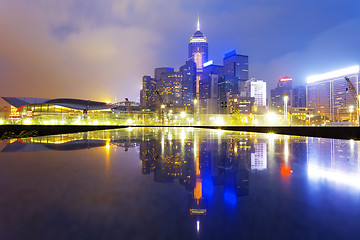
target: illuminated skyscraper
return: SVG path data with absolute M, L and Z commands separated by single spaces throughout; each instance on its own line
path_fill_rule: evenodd
M 315 109 L 316 113 L 320 115 L 325 119 L 325 118 L 335 122 L 356 121 L 358 115 L 356 98 L 358 96 L 360 84 L 359 80 L 360 76 L 360 65 L 354 66 L 330 72 L 312 76 L 307 78 L 306 93 L 306 101 L 307 107 Z M 346 76 L 350 82 L 345 79 Z
M 203 70 L 203 64 L 208 61 L 208 44 L 206 38 L 206 37 L 200 30 L 200 24 L 199 19 L 198 17 L 197 30 L 192 36 L 191 35 L 188 51 L 189 49 L 189 56 L 188 54 L 189 60 L 195 61 L 196 65 L 196 74 L 197 72 L 196 81 L 196 94 L 198 97 L 199 89 L 199 82 L 202 76 Z

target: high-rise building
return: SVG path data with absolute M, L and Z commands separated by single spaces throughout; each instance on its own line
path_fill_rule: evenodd
M 278 113 L 282 113 L 284 110 L 284 97 L 287 96 L 288 98 L 287 104 L 289 107 L 292 106 L 292 78 L 288 77 L 284 77 L 280 79 L 276 88 L 271 90 L 270 94 L 271 96 L 270 109 Z
M 214 65 L 212 60 L 204 64 L 203 71 L 203 77 L 206 77 L 211 74 L 215 74 L 219 76 L 223 76 L 224 74 L 224 67 L 220 65 Z
M 252 79 L 247 82 L 248 86 L 249 96 L 254 98 L 254 106 L 266 106 L 266 82 L 259 80 Z
M 347 121 L 351 121 L 355 122 L 357 113 L 356 99 L 358 95 L 360 70 L 358 65 L 326 73 L 308 77 L 307 79 L 306 92 L 306 99 L 307 107 L 315 109 L 315 113 L 320 115 L 324 118 L 334 122 Z M 349 79 L 350 83 L 348 83 L 345 77 Z
M 161 74 L 161 78 L 157 83 L 157 91 L 158 91 L 160 95 L 164 105 L 175 112 L 177 112 L 182 111 L 184 107 L 182 103 L 182 88 L 183 90 L 182 83 L 183 75 L 179 72 L 164 72 Z
M 218 88 L 219 108 L 219 113 L 226 114 L 231 113 L 229 107 L 228 107 L 231 96 L 239 95 L 239 78 L 235 76 L 232 76 L 226 75 L 224 76 L 219 78 L 218 84 Z
M 142 86 L 141 95 L 141 106 L 144 107 L 152 107 L 156 105 L 156 101 L 157 101 L 155 92 L 156 88 L 156 79 L 152 78 L 149 76 L 143 76 Z
M 202 113 L 209 114 L 214 114 L 218 113 L 219 107 L 218 109 L 219 104 L 218 101 L 219 93 L 218 95 L 219 89 L 219 84 L 218 86 L 219 79 L 219 75 L 215 74 L 209 74 L 201 79 L 200 82 L 200 104 L 202 109 Z
M 162 73 L 169 72 L 174 72 L 174 68 L 166 67 L 162 67 L 160 68 L 156 68 L 155 71 L 155 75 L 154 75 L 156 80 L 158 81 L 161 80 Z
M 304 86 L 297 86 L 299 87 L 294 87 L 292 92 L 293 94 L 292 108 L 293 107 L 298 107 L 296 108 L 302 107 L 306 107 L 306 87 Z
M 182 103 L 185 108 L 190 112 L 193 112 L 193 101 L 195 97 L 196 99 L 196 84 L 195 86 L 196 80 L 196 64 L 192 61 L 190 60 L 185 62 L 187 63 L 181 67 L 180 68 L 180 73 L 181 71 L 183 77 L 182 80 Z
M 224 71 L 224 75 L 237 77 L 241 81 L 247 81 L 249 78 L 248 60 L 248 56 L 244 55 L 238 55 L 234 49 L 233 51 L 226 53 L 224 59 L 223 58 Z
M 197 74 L 196 79 L 196 94 L 198 97 L 199 91 L 199 82 L 202 76 L 203 72 L 203 64 L 208 61 L 208 45 L 206 37 L 200 30 L 200 24 L 199 19 L 198 17 L 197 30 L 192 36 L 191 36 L 189 45 L 188 46 L 188 54 L 189 60 L 195 61 L 196 65 L 196 70 Z

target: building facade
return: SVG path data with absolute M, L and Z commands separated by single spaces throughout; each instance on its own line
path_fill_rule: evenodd
M 195 88 L 197 98 L 199 94 L 199 82 L 202 76 L 203 72 L 203 64 L 207 62 L 208 62 L 208 45 L 206 37 L 200 30 L 200 23 L 198 18 L 197 30 L 190 38 L 190 42 L 188 46 L 188 59 L 196 63 L 196 75 L 197 73 Z
M 307 78 L 306 93 L 307 100 L 306 98 L 307 107 L 314 108 L 316 113 L 322 117 L 332 122 L 353 122 L 357 121 L 358 110 L 357 103 L 357 99 L 359 91 L 359 65 L 350 67 L 322 74 L 311 76 Z M 344 78 L 348 78 L 349 82 Z
M 271 97 L 270 102 L 270 110 L 274 111 L 277 113 L 283 113 L 284 111 L 284 105 L 285 103 L 284 98 L 286 95 L 288 99 L 287 103 L 288 107 L 292 106 L 292 78 L 288 77 L 284 77 L 280 79 L 279 80 L 276 88 L 271 90 L 270 93 Z

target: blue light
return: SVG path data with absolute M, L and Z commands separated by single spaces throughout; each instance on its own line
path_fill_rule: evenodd
M 231 51 L 227 53 L 225 53 L 225 57 L 223 58 L 228 58 L 232 56 L 236 55 L 236 50 L 232 50 L 234 51 Z
M 203 185 L 202 186 L 204 195 L 208 196 L 213 195 L 214 191 L 214 186 L 211 178 L 210 177 L 206 177 L 204 178 L 203 179 L 203 183 L 202 183 Z
M 207 67 L 208 66 L 213 65 L 213 60 L 211 60 L 203 64 L 203 67 Z
M 233 205 L 236 204 L 237 200 L 236 194 L 234 192 L 226 191 L 224 193 L 224 197 L 225 201 Z

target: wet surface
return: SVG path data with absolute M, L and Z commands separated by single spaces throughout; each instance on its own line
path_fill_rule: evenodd
M 203 130 L 188 128 L 158 128 L 150 129 L 135 128 L 12 140 L 0 142 L 0 239 L 7 239 L 360 239 L 359 221 L 360 217 L 360 149 L 358 141 L 310 138 L 269 134 L 255 134 L 216 130 Z

